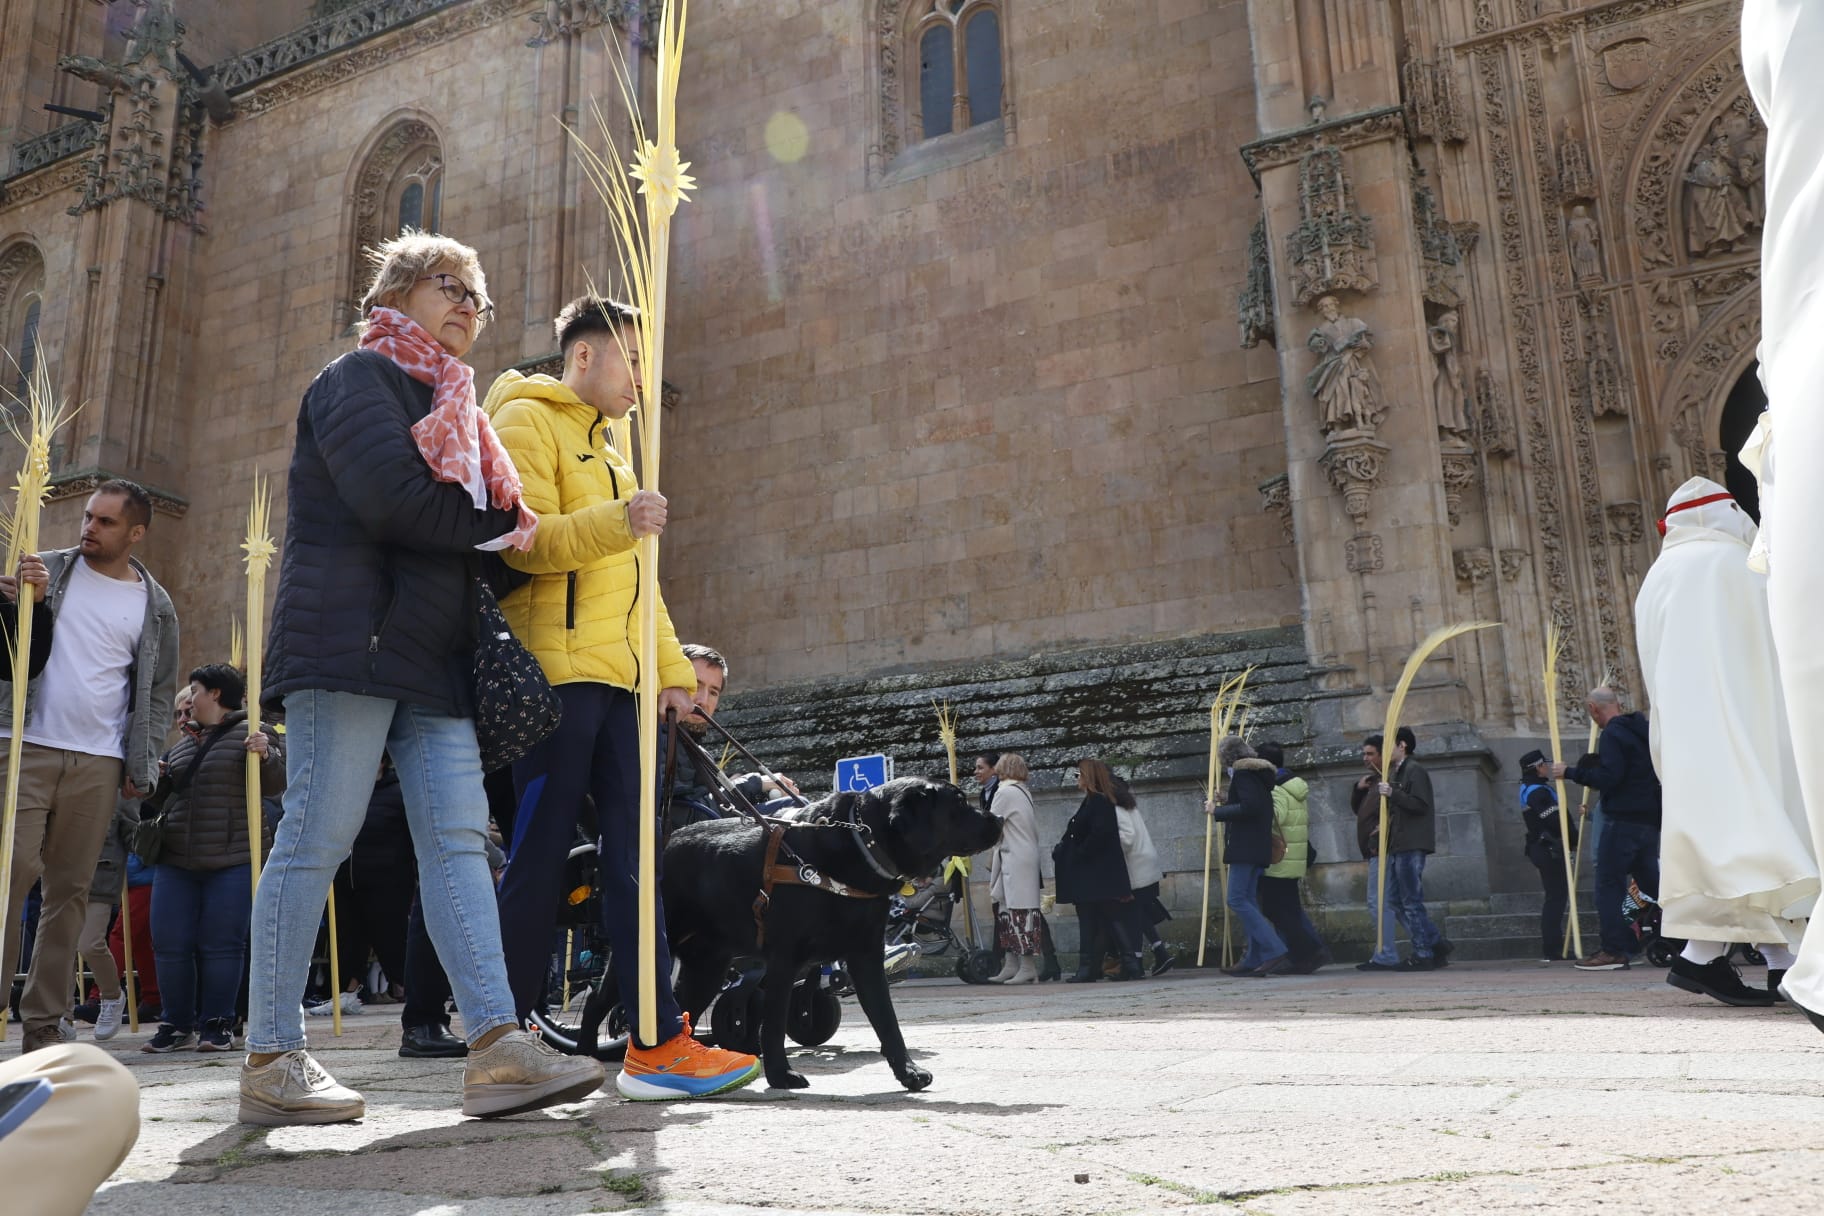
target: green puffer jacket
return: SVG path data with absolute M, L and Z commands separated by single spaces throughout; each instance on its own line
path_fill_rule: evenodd
M 1298 776 L 1288 776 L 1273 789 L 1274 822 L 1286 843 L 1284 858 L 1264 871 L 1264 877 L 1302 879 L 1307 871 L 1309 832 L 1308 783 Z

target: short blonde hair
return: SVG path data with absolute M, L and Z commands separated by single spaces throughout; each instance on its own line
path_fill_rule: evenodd
M 441 269 L 458 277 L 485 302 L 490 303 L 484 273 L 475 250 L 449 237 L 407 229 L 396 236 L 366 250 L 364 255 L 374 267 L 374 276 L 360 304 L 361 327 L 373 308 L 382 305 L 393 307 L 420 279 Z M 487 319 L 485 310 L 478 310 L 475 332 L 477 337 L 485 327 Z
M 1015 753 L 1003 753 L 994 766 L 995 775 L 1004 780 L 1024 782 L 1029 779 L 1030 772 L 1028 764 L 1023 757 Z

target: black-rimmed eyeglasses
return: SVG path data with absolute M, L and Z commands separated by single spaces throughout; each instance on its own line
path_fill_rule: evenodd
M 419 278 L 416 282 L 435 280 L 439 282 L 441 294 L 451 303 L 460 305 L 466 300 L 472 302 L 478 316 L 484 319 L 491 319 L 494 313 L 494 306 L 487 298 L 469 288 L 459 278 L 447 273 L 439 272 Z

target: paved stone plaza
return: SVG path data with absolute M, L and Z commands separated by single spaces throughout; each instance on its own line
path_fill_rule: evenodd
M 232 1124 L 237 1057 L 145 1056 L 125 1031 L 112 1046 L 143 1081 L 144 1129 L 132 1157 L 91 1209 L 103 1215 L 551 1216 L 604 1210 L 711 1216 L 754 1212 L 1132 1214 L 1189 1208 L 1286 1216 L 1377 1213 L 1779 1211 L 1813 1203 L 1824 1180 L 1824 1039 L 1791 1009 L 1737 1011 L 1669 989 L 1656 968 L 1582 975 L 1562 965 L 1462 964 L 1437 974 L 1368 976 L 1342 966 L 1311 977 L 1252 982 L 1190 972 L 1138 984 L 1054 985 L 1011 991 L 926 979 L 894 990 L 914 1053 L 937 1077 L 929 1092 L 909 1096 L 896 1087 L 856 1006 L 831 1045 L 795 1055 L 813 1088 L 788 1095 L 755 1087 L 717 1102 L 637 1106 L 606 1095 L 581 1106 L 484 1125 L 457 1115 L 460 1063 L 398 1060 L 396 1020 L 383 1008 L 349 1019 L 341 1041 L 313 1020 L 319 1056 L 336 1076 L 366 1093 L 370 1116 L 355 1126 L 266 1130 Z

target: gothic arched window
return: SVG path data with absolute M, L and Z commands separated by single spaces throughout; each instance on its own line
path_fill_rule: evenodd
M 356 307 L 366 288 L 371 269 L 364 251 L 408 228 L 431 232 L 440 231 L 444 164 L 440 138 L 427 121 L 402 116 L 379 130 L 359 163 L 351 186 L 352 220 L 348 245 L 344 251 L 343 293 L 338 307 L 337 330 L 345 332 L 357 322 Z
M 916 131 L 926 140 L 1000 119 L 1003 88 L 1002 44 L 997 0 L 924 0 L 913 8 L 911 30 L 916 46 L 920 74 Z
M 1005 21 L 1007 0 L 879 0 L 878 19 L 879 142 L 872 153 L 875 170 L 897 176 L 921 173 L 986 154 L 1012 141 L 1013 108 L 1009 94 Z
M 45 283 L 45 269 L 41 254 L 31 243 L 21 241 L 0 252 L 0 347 L 5 353 L 0 359 L 0 383 L 11 393 L 23 399 L 32 373 L 36 369 Z

